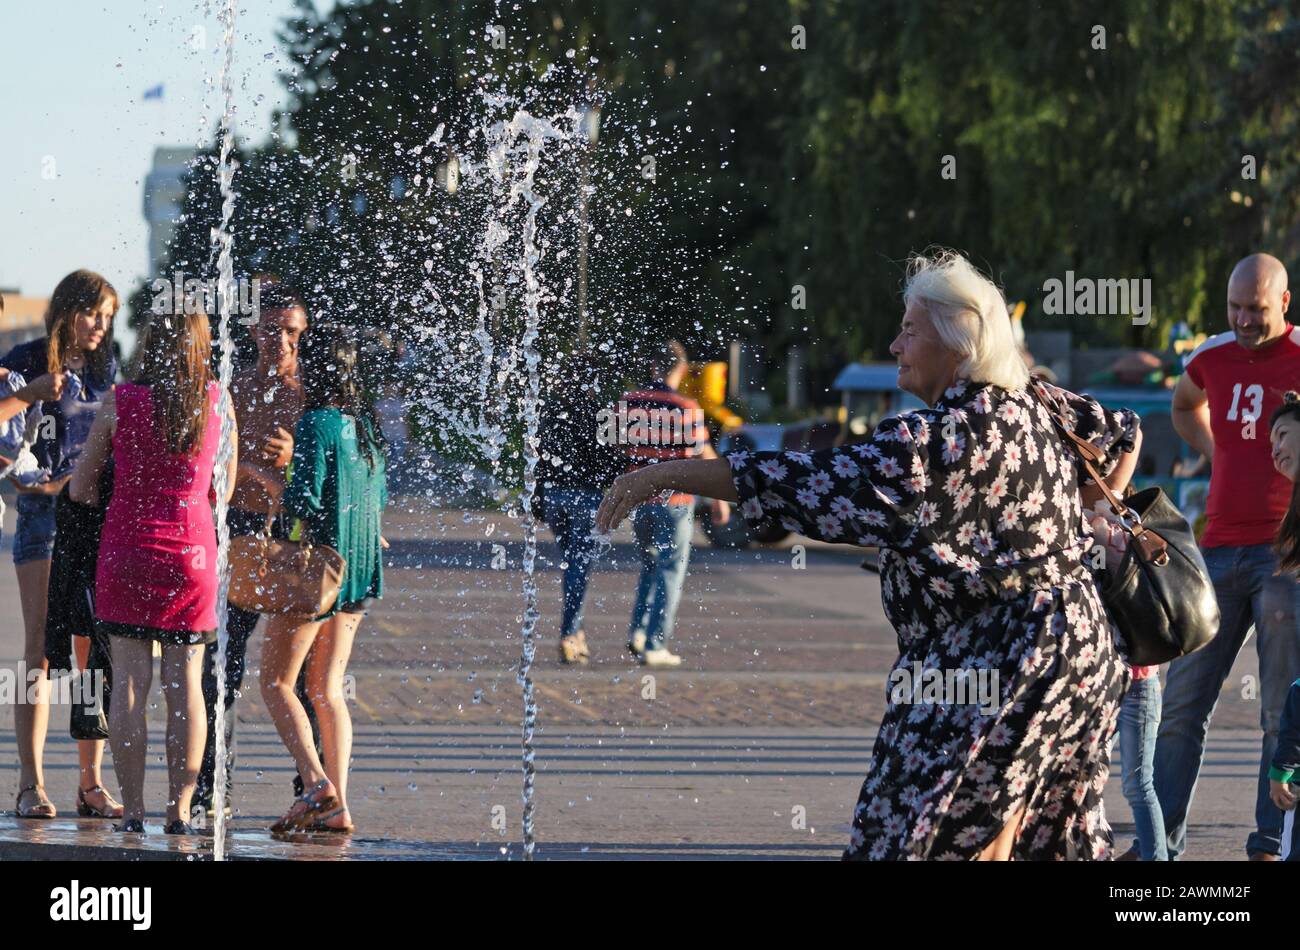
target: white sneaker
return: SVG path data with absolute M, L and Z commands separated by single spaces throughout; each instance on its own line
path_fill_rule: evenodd
M 675 667 L 682 665 L 682 658 L 678 655 L 672 653 L 666 648 L 646 650 L 642 655 L 642 662 L 644 666 L 659 667 Z
M 645 652 L 646 636 L 645 632 L 635 632 L 632 636 L 628 644 L 628 648 L 631 653 L 639 657 Z

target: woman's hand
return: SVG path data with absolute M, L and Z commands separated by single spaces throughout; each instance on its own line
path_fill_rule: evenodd
M 262 449 L 262 456 L 273 468 L 281 470 L 286 469 L 292 460 L 293 450 L 293 435 L 282 427 L 277 427 L 277 433 L 268 437 Z
M 38 377 L 19 389 L 14 395 L 26 402 L 33 403 L 40 401 L 58 401 L 61 397 L 65 382 L 64 374 L 60 373 L 52 374 L 48 373 Z
M 22 485 L 16 481 L 12 481 L 16 491 L 21 494 L 29 494 L 57 496 L 72 477 L 69 475 L 54 481 L 44 482 L 29 486 Z
M 1090 523 L 1094 536 L 1103 546 L 1106 567 L 1118 567 L 1127 552 L 1127 533 L 1119 519 L 1110 509 L 1109 505 L 1103 501 L 1098 503 L 1090 515 Z
M 663 489 L 655 475 L 656 465 L 650 465 L 618 477 L 606 493 L 597 512 L 595 526 L 597 533 L 605 534 L 618 527 L 634 508 L 659 494 Z
M 1270 779 L 1270 797 L 1273 803 L 1282 810 L 1288 811 L 1296 807 L 1297 801 L 1297 795 L 1291 791 L 1289 784 Z

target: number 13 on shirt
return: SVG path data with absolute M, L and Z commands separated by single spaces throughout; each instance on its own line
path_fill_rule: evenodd
M 1264 392 L 1262 385 L 1258 384 L 1250 384 L 1245 387 L 1244 394 L 1250 406 L 1242 406 L 1242 420 L 1258 421 L 1262 412 Z M 1227 416 L 1227 421 L 1237 421 L 1239 404 L 1243 391 L 1243 383 L 1236 383 L 1233 388 L 1233 397 Z

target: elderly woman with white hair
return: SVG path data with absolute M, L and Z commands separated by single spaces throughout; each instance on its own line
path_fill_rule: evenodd
M 958 253 L 914 257 L 909 269 L 901 331 L 889 349 L 899 363 L 899 386 L 923 399 L 930 408 L 885 419 L 864 444 L 813 452 L 737 452 L 726 459 L 665 462 L 622 476 L 609 490 L 598 514 L 598 531 L 616 527 L 634 506 L 668 489 L 739 502 L 745 518 L 755 524 L 774 519 L 787 528 L 821 540 L 879 547 L 883 606 L 897 632 L 900 652 L 886 710 L 856 809 L 846 859 L 1107 859 L 1112 845 L 1100 798 L 1108 773 L 1108 749 L 1127 675 L 1089 567 L 1092 541 L 1081 512 L 1101 497 L 1056 431 L 1034 388 L 1105 456 L 1099 469 L 1114 490 L 1123 489 L 1135 467 L 1140 434 L 1135 413 L 1106 411 L 1095 401 L 1029 378 L 1001 291 Z M 975 701 L 974 690 L 896 689 L 919 670 L 922 682 L 956 684 L 960 677 L 996 684 L 996 699 Z

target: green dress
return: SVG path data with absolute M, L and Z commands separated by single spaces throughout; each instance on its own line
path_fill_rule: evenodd
M 369 423 L 346 415 L 336 408 L 307 410 L 296 428 L 291 474 L 283 503 L 286 512 L 304 522 L 311 542 L 334 547 L 347 562 L 338 601 L 323 617 L 332 616 L 343 605 L 382 596 L 381 513 L 388 499 L 382 452 L 377 451 L 373 468 L 367 460 L 358 441 L 357 426 Z

